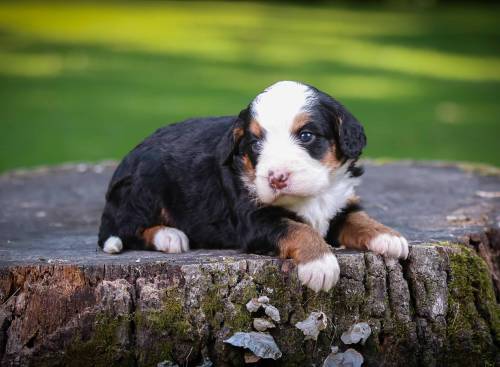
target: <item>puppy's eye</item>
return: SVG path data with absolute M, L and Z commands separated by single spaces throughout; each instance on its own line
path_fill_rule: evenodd
M 303 143 L 310 143 L 314 140 L 315 136 L 314 134 L 308 131 L 304 131 L 299 134 L 299 140 Z
M 251 149 L 254 153 L 258 153 L 261 149 L 261 142 L 258 140 L 256 140 L 251 143 Z

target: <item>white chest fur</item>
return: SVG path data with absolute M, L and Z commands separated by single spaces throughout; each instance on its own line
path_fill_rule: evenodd
M 326 190 L 315 196 L 296 203 L 288 205 L 287 208 L 301 216 L 309 224 L 319 232 L 322 236 L 326 236 L 329 228 L 330 220 L 341 210 L 346 206 L 348 200 L 354 196 L 355 192 L 354 188 L 360 183 L 360 179 L 351 177 L 350 173 L 347 171 L 347 167 L 338 169 L 331 177 L 331 184 Z

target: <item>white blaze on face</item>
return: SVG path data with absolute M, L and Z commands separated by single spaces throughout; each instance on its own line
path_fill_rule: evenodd
M 329 184 L 330 169 L 317 160 L 311 157 L 305 148 L 300 145 L 292 131 L 294 120 L 300 114 L 308 111 L 315 98 L 313 91 L 306 86 L 295 82 L 284 81 L 275 84 L 267 89 L 256 98 L 251 107 L 253 117 L 264 130 L 264 137 L 256 170 L 256 176 L 255 185 L 258 198 L 262 203 L 269 204 L 280 198 L 285 204 L 288 197 L 309 197 L 317 194 L 327 188 Z M 275 191 L 269 184 L 268 178 L 270 171 L 289 174 L 287 186 L 281 190 Z

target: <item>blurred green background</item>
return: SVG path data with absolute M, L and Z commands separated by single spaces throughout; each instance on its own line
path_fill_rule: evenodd
M 193 116 L 236 114 L 262 89 L 278 80 L 300 80 L 314 85 L 338 98 L 364 123 L 368 137 L 367 157 L 456 160 L 481 162 L 500 165 L 500 8 L 492 5 L 443 5 L 422 9 L 357 4 L 334 6 L 324 4 L 175 2 L 46 3 L 2 2 L 0 6 L 0 170 L 69 161 L 96 160 L 121 157 L 157 127 Z

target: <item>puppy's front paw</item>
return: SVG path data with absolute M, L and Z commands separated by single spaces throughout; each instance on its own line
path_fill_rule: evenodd
M 156 232 L 153 239 L 153 244 L 155 249 L 167 253 L 180 253 L 185 252 L 189 250 L 189 242 L 188 238 L 185 233 L 175 228 L 168 227 L 164 227 Z
M 409 249 L 407 240 L 403 237 L 397 234 L 383 233 L 379 234 L 370 241 L 368 245 L 368 249 L 378 254 L 385 255 L 390 257 L 406 259 L 408 256 Z
M 339 278 L 340 270 L 337 259 L 332 253 L 329 252 L 316 259 L 308 262 L 298 264 L 298 273 L 299 279 L 303 285 L 305 285 L 316 292 L 321 290 L 328 291 L 336 284 Z

